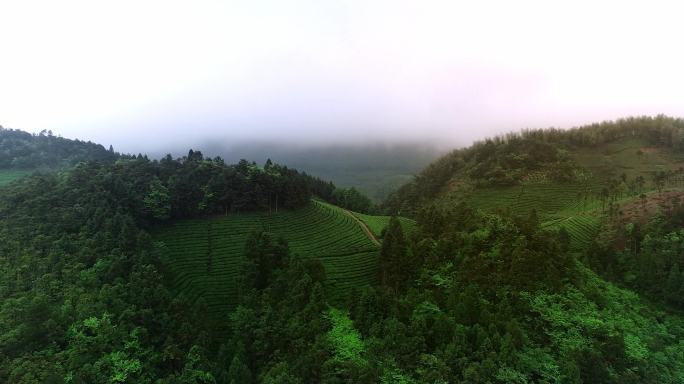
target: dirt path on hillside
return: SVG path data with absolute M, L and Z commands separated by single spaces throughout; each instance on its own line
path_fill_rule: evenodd
M 339 209 L 342 209 L 344 213 L 351 217 L 360 225 L 362 229 L 373 243 L 380 247 L 381 245 L 380 241 L 379 241 L 365 223 L 357 217 L 351 212 L 345 209 L 341 208 Z
M 377 238 L 364 222 L 357 217 L 350 211 L 345 209 L 338 206 L 334 206 L 335 208 L 340 210 L 347 215 L 357 222 L 357 223 L 372 242 L 379 247 L 381 246 L 381 242 Z M 327 205 L 331 205 L 333 204 L 320 203 L 314 199 L 312 201 L 318 204 L 323 206 Z

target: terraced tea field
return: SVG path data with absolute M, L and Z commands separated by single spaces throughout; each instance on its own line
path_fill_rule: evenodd
M 382 232 L 387 226 L 389 224 L 390 216 L 377 216 L 369 215 L 358 213 L 353 214 L 362 221 L 372 232 L 377 238 L 382 238 Z M 414 220 L 408 219 L 410 218 L 398 217 L 403 230 L 404 234 L 410 234 L 414 232 L 416 228 L 416 224 Z
M 546 229 L 558 229 L 562 227 L 566 229 L 570 237 L 571 250 L 580 250 L 590 243 L 598 232 L 601 223 L 599 215 L 583 214 L 581 215 L 553 219 L 542 223 L 542 227 Z
M 597 232 L 600 225 L 601 210 L 601 203 L 597 196 L 602 187 L 599 182 L 595 181 L 590 183 L 568 183 L 534 182 L 512 187 L 496 188 L 483 188 L 475 190 L 469 197 L 469 201 L 476 207 L 483 210 L 509 210 L 514 213 L 524 214 L 536 209 L 544 228 L 553 229 L 564 227 L 570 235 L 572 248 L 577 250 L 581 249 L 589 243 Z
M 535 208 L 540 218 L 543 226 L 550 229 L 564 227 L 570 235 L 572 248 L 578 250 L 584 247 L 598 231 L 604 216 L 600 193 L 610 179 L 618 179 L 623 172 L 630 181 L 641 175 L 646 181 L 646 191 L 654 188 L 650 182 L 653 172 L 663 170 L 675 170 L 684 164 L 682 155 L 666 149 L 653 148 L 643 139 L 626 138 L 614 142 L 596 147 L 579 150 L 571 154 L 572 159 L 589 172 L 589 179 L 582 182 L 559 183 L 545 178 L 543 174 L 531 173 L 521 185 L 510 187 L 499 187 L 477 188 L 468 193 L 466 198 L 475 207 L 486 211 L 499 210 L 509 210 L 514 213 L 525 214 Z M 620 203 L 637 198 L 634 196 L 620 196 Z
M 237 281 L 246 240 L 249 234 L 256 230 L 262 229 L 283 236 L 288 242 L 292 253 L 303 258 L 316 258 L 322 261 L 326 270 L 328 288 L 333 295 L 338 295 L 351 288 L 370 283 L 374 277 L 378 247 L 368 236 L 357 220 L 347 212 L 335 206 L 315 201 L 303 209 L 270 215 L 259 213 L 244 214 L 201 220 L 180 221 L 154 232 L 154 239 L 161 243 L 164 260 L 174 277 L 174 286 L 178 294 L 185 294 L 193 301 L 202 298 L 214 315 L 224 313 L 236 304 Z
M 512 187 L 496 188 L 482 188 L 475 190 L 468 198 L 474 207 L 486 210 L 501 209 L 510 209 L 515 212 L 528 212 L 534 209 L 541 215 L 562 212 L 572 212 L 577 213 L 594 208 L 600 203 L 597 196 L 601 188 L 599 183 L 584 184 L 578 183 L 559 183 L 546 182 L 542 183 L 531 183 Z

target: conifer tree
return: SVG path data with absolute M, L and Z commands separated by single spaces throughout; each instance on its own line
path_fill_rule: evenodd
M 410 271 L 407 271 L 406 244 L 400 222 L 396 216 L 391 217 L 388 225 L 384 233 L 379 259 L 379 278 L 380 284 L 391 288 L 397 290 L 404 281 Z

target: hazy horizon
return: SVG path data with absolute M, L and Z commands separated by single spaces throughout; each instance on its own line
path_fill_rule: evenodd
M 11 2 L 0 4 L 0 53 L 0 125 L 35 132 L 50 130 L 63 136 L 101 143 L 126 153 L 158 153 L 220 145 L 227 146 L 258 142 L 308 146 L 419 142 L 445 148 L 463 146 L 483 137 L 526 128 L 568 127 L 629 116 L 665 114 L 684 117 L 684 103 L 678 102 L 684 83 L 684 56 L 678 48 L 680 5 L 666 2 L 600 2 L 583 1 L 561 4 L 537 1 L 464 3 L 444 1 L 413 2 L 381 1 L 375 2 L 347 1 L 328 3 L 309 1 L 201 1 L 190 3 L 167 1 L 99 3 L 75 0 L 57 3 L 46 1 Z

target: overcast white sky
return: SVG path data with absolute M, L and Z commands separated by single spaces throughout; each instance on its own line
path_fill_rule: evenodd
M 442 1 L 302 0 L 194 1 L 1 0 L 0 5 L 0 125 L 36 132 L 48 128 L 66 137 L 76 137 L 114 145 L 118 150 L 138 152 L 169 145 L 200 142 L 209 138 L 331 141 L 409 139 L 433 139 L 461 144 L 486 135 L 528 127 L 567 126 L 624 116 L 662 113 L 684 117 L 683 8 L 674 1 Z

